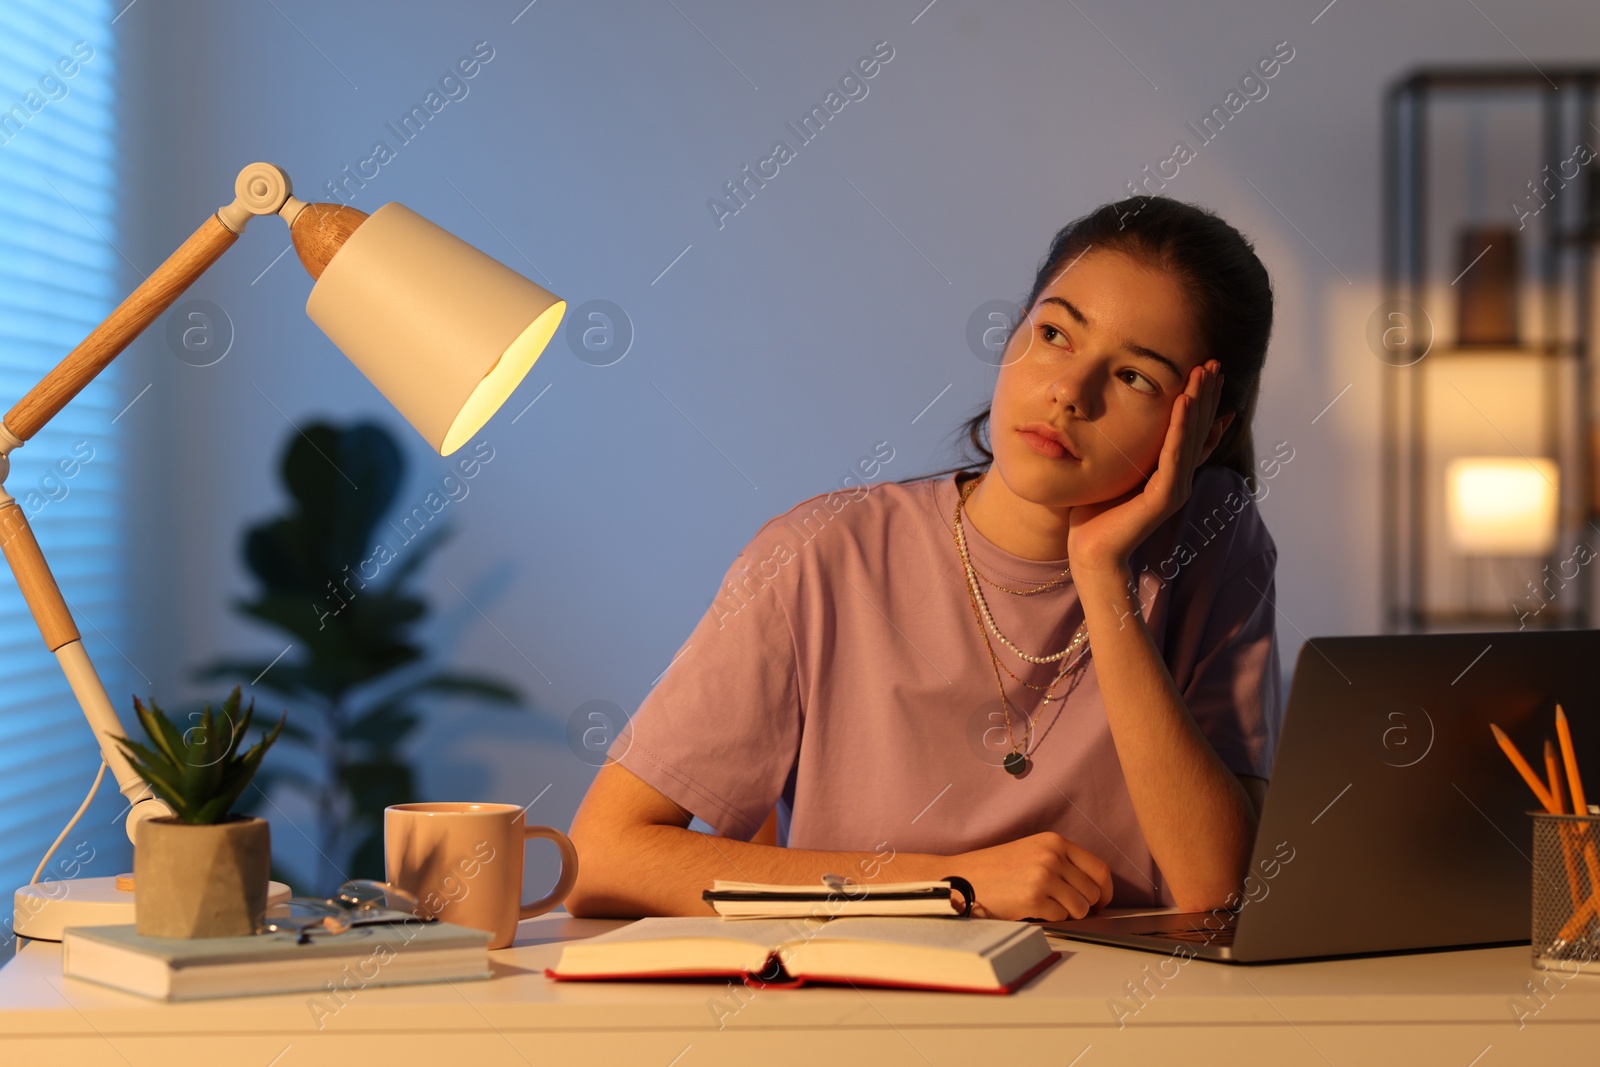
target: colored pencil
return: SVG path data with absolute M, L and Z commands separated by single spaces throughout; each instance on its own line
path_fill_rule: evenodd
M 1543 747 L 1547 784 L 1556 813 L 1564 813 L 1563 794 L 1560 779 L 1560 772 L 1554 743 L 1546 737 Z
M 1561 814 L 1560 805 L 1553 792 L 1533 771 L 1509 737 L 1496 724 L 1490 723 L 1491 730 L 1498 744 L 1544 808 L 1548 814 Z M 1595 900 L 1581 900 L 1581 889 L 1573 880 L 1569 885 L 1574 913 L 1558 932 L 1557 939 L 1562 942 L 1569 942 L 1578 929 L 1587 921 L 1595 906 Z M 1558 838 L 1565 842 L 1566 838 L 1558 826 Z M 1592 885 L 1600 887 L 1600 882 L 1591 881 Z
M 1560 703 L 1556 707 L 1556 727 L 1566 771 L 1568 788 L 1573 802 L 1573 813 L 1581 816 L 1588 814 L 1586 800 L 1576 761 L 1569 724 Z
M 1532 791 L 1547 813 L 1558 813 L 1558 808 L 1548 789 L 1540 780 L 1506 734 L 1496 725 L 1491 722 L 1490 727 L 1499 745 Z
M 1583 817 L 1588 815 L 1586 800 L 1577 764 L 1569 725 L 1563 709 L 1558 702 L 1555 713 L 1557 734 L 1567 775 L 1567 788 L 1572 800 L 1573 814 Z M 1600 913 L 1600 860 L 1593 841 L 1584 837 L 1583 855 L 1590 878 L 1591 894 L 1558 935 L 1562 940 L 1569 940 L 1592 914 Z M 1583 834 L 1584 824 L 1575 824 L 1575 831 Z
M 1558 823 L 1556 829 L 1563 855 L 1564 866 L 1569 885 L 1569 894 L 1576 910 L 1583 899 L 1573 842 L 1570 833 L 1571 828 L 1563 823 Z M 1544 742 L 1543 751 L 1548 786 L 1558 815 L 1565 812 L 1558 760 L 1554 744 L 1547 737 Z

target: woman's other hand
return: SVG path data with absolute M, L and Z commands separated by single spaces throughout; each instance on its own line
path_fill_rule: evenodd
M 1035 918 L 1056 921 L 1081 918 L 1112 900 L 1112 885 L 1108 865 L 1100 858 L 1054 832 L 1043 832 L 1003 844 L 960 854 L 952 859 L 953 871 L 972 883 L 976 900 L 973 916 L 1013 920 Z

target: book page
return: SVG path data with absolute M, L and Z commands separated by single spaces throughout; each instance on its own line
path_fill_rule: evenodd
M 808 939 L 793 939 L 779 948 L 779 960 L 794 977 L 819 976 L 970 989 L 992 989 L 1005 985 L 1051 953 L 1043 932 L 1025 923 L 1000 920 L 914 917 L 843 917 L 832 920 Z
M 598 936 L 565 943 L 553 972 L 565 976 L 600 975 L 647 975 L 688 971 L 758 973 L 764 971 L 774 946 L 793 938 L 806 936 L 808 927 L 823 925 L 819 921 L 795 919 L 756 919 L 732 921 L 716 917 L 648 917 Z
M 670 939 L 728 939 L 754 943 L 769 949 L 791 939 L 808 937 L 808 927 L 823 925 L 800 919 L 784 919 L 770 920 L 748 919 L 729 921 L 718 916 L 645 917 L 623 927 L 574 943 L 588 945 L 646 942 Z

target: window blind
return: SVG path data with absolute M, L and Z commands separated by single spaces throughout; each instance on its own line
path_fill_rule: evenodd
M 0 8 L 0 414 L 9 409 L 86 335 L 140 278 L 118 252 L 114 91 L 116 75 L 112 0 L 7 0 Z M 140 671 L 121 655 L 127 647 L 124 542 L 125 435 L 138 414 L 119 415 L 129 400 L 120 367 L 114 361 L 24 447 L 14 452 L 5 487 L 24 509 L 114 706 L 123 714 L 132 706 L 128 694 L 147 689 Z M 0 914 L 10 918 L 12 891 L 28 881 L 44 852 L 78 806 L 98 769 L 100 752 L 54 656 L 46 648 L 9 567 L 0 565 L 0 893 Z M 130 868 L 130 853 L 120 815 L 123 801 L 108 773 L 95 803 L 61 845 L 41 878 L 114 875 Z

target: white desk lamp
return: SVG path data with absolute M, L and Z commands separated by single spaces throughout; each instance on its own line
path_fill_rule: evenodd
M 11 451 L 23 445 L 232 246 L 251 217 L 274 214 L 284 217 L 299 259 L 314 281 L 306 313 L 441 456 L 448 456 L 474 435 L 514 391 L 553 336 L 566 309 L 563 300 L 395 202 L 369 215 L 344 205 L 296 200 L 286 173 L 270 163 L 254 163 L 239 172 L 233 202 L 219 209 L 9 412 L 0 423 L 0 545 L 48 647 L 56 656 L 130 810 L 125 820 L 130 841 L 143 818 L 172 814 L 165 803 L 154 797 L 110 737 L 126 733 L 81 643 L 80 636 L 20 506 L 3 488 Z M 14 930 L 23 937 L 58 940 L 67 925 L 133 923 L 133 895 L 112 876 L 30 884 L 15 892 Z M 287 896 L 287 888 L 274 882 L 274 896 Z

